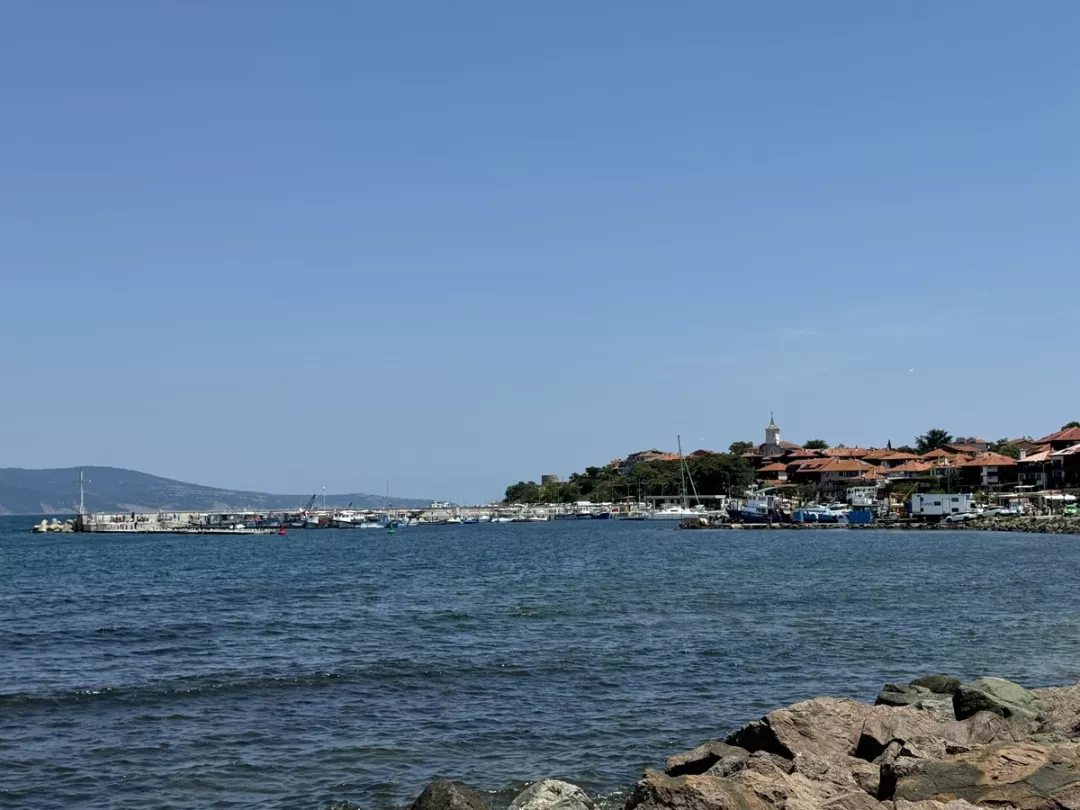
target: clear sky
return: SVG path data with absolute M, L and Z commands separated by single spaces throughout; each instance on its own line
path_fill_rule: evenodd
M 553 0 L 549 2 L 154 2 L 14 0 L 0 5 L 0 466 L 117 465 L 212 485 L 292 492 L 359 490 L 469 500 L 500 494 L 507 482 L 576 470 L 647 446 L 722 449 L 735 439 L 759 440 L 772 409 L 786 439 L 868 444 L 903 443 L 932 426 L 988 438 L 1049 432 L 1080 415 L 1076 302 L 1080 204 L 1080 5 L 1074 2 L 754 3 Z

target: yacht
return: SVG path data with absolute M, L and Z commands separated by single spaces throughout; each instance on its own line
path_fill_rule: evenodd
M 703 509 L 676 505 L 670 505 L 647 514 L 646 519 L 651 520 L 664 520 L 681 521 L 681 520 L 705 517 L 705 513 Z

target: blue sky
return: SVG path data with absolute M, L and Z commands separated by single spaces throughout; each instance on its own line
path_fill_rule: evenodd
M 359 490 L 474 500 L 498 494 L 508 482 L 579 469 L 646 446 L 723 448 L 737 438 L 760 440 L 771 409 L 788 439 L 870 444 L 903 443 L 932 426 L 986 437 L 1047 432 L 1080 415 L 1075 301 L 1080 181 L 1079 6 L 1072 2 L 828 3 L 487 2 L 40 2 L 0 6 L 0 222 L 1 356 L 0 466 L 118 465 L 209 484 L 280 491 Z

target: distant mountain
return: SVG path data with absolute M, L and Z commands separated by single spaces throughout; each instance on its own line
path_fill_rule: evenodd
M 16 468 L 0 468 L 0 515 L 73 514 L 77 511 L 78 488 L 75 483 L 81 471 L 91 481 L 85 487 L 85 505 L 88 512 L 205 511 L 228 510 L 282 511 L 300 509 L 312 495 L 282 495 L 221 489 L 186 483 L 131 470 L 107 467 L 74 468 L 33 470 Z M 360 493 L 326 495 L 327 506 L 344 507 L 350 503 L 357 508 L 380 507 L 386 502 L 384 496 Z M 431 501 L 390 497 L 390 505 L 402 507 L 426 507 Z M 321 493 L 317 503 L 322 503 Z

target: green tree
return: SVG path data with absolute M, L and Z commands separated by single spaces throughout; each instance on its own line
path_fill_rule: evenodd
M 529 482 L 519 481 L 518 483 L 508 486 L 505 493 L 504 503 L 535 503 L 540 502 L 541 496 L 541 488 L 536 482 L 530 481 Z
M 753 469 L 747 460 L 738 455 L 728 454 L 712 454 L 708 456 L 688 459 L 687 466 L 688 472 L 692 478 L 694 486 L 699 494 L 710 495 L 728 494 L 738 497 L 753 483 Z
M 1062 430 L 1065 430 L 1073 428 L 1080 428 L 1080 421 L 1071 421 L 1066 424 L 1062 426 Z
M 754 447 L 753 443 L 746 441 L 735 441 L 729 447 L 729 454 L 736 456 L 741 456 L 750 451 Z
M 803 444 L 804 449 L 813 450 L 824 450 L 829 449 L 829 445 L 824 439 L 810 439 Z
M 924 434 L 916 438 L 916 452 L 921 455 L 949 444 L 953 443 L 953 438 L 947 431 L 940 429 L 931 429 Z
M 1008 440 L 1004 438 L 990 444 L 989 449 L 992 451 L 1011 458 L 1016 459 L 1020 459 L 1020 448 L 1015 445 L 1008 442 Z

